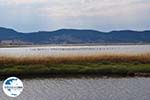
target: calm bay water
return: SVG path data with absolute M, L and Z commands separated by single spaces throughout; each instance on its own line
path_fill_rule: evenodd
M 2 90 L 2 88 L 0 90 L 0 100 L 150 100 L 150 78 L 107 78 L 109 79 L 102 78 L 88 79 L 84 78 L 78 79 L 63 79 L 60 78 L 56 79 L 39 79 L 23 80 L 24 86 L 24 90 L 20 96 L 16 98 L 10 98 L 5 95 Z M 1 80 L 0 85 L 2 87 L 2 82 Z
M 64 55 L 69 56 L 84 55 L 88 55 L 103 54 L 135 54 L 150 53 L 150 45 L 107 45 L 105 46 L 48 46 L 26 47 L 9 48 L 0 48 L 0 55 L 3 56 L 14 56 L 18 57 L 35 56 L 66 56 Z

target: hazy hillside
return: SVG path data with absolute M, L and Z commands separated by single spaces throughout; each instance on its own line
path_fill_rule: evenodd
M 63 29 L 55 31 L 48 32 L 44 31 L 35 32 L 29 33 L 21 33 L 16 31 L 12 29 L 2 28 L 1 26 L 0 31 L 0 39 L 1 41 L 6 40 L 16 40 L 20 41 L 29 42 L 36 44 L 69 44 L 86 43 L 150 43 L 150 31 L 140 31 L 142 32 L 126 30 L 118 31 L 106 32 L 102 32 L 91 30 L 85 30 L 67 29 Z

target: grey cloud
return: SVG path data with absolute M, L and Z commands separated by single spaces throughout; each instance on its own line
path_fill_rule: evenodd
M 24 31 L 45 30 L 54 30 L 60 28 L 87 28 L 99 30 L 108 31 L 115 29 L 133 29 L 142 30 L 150 28 L 148 26 L 150 22 L 149 18 L 150 14 L 150 1 L 146 0 L 92 0 L 10 0 L 0 0 L 0 14 L 1 12 L 0 21 L 0 26 L 13 27 L 20 31 Z

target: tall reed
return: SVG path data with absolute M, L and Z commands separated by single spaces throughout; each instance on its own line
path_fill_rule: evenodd
M 117 54 L 96 54 L 98 55 L 85 56 L 87 55 L 82 56 L 82 55 L 73 56 L 69 56 L 53 57 L 45 56 L 45 57 L 40 56 L 40 57 L 35 56 L 29 57 L 7 57 L 1 56 L 0 59 L 0 65 L 15 64 L 13 65 L 18 64 L 46 64 L 50 63 L 54 64 L 69 63 L 86 63 L 84 62 L 88 63 L 105 61 L 112 62 L 133 62 L 146 63 L 150 63 L 150 54 L 141 54 L 137 55 Z

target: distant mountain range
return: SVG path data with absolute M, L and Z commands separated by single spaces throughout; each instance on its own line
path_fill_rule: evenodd
M 54 31 L 42 31 L 29 33 L 25 33 L 14 31 L 16 30 L 0 27 L 0 41 L 19 41 L 23 43 L 41 44 L 74 44 L 91 43 L 150 43 L 150 31 L 137 31 L 125 30 L 119 31 L 103 32 L 92 30 L 85 30 L 67 29 L 62 29 Z

